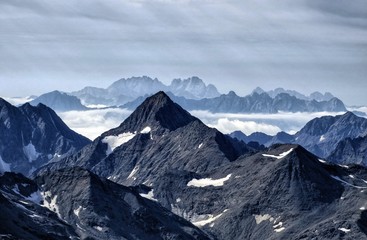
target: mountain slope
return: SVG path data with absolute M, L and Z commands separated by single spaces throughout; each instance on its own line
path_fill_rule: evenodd
M 328 156 L 337 146 L 338 142 L 346 138 L 355 138 L 359 136 L 363 136 L 367 134 L 367 119 L 357 116 L 350 112 L 333 117 L 331 116 L 327 116 L 313 119 L 304 126 L 300 131 L 295 134 L 295 138 L 294 143 L 300 144 L 310 151 L 319 156 L 324 158 Z
M 53 110 L 42 104 L 35 107 L 27 103 L 17 108 L 8 103 L 4 100 L 0 98 L 0 170 L 20 172 L 27 175 L 42 165 L 59 156 L 73 153 L 90 143 L 90 140 L 74 132 L 66 126 Z
M 366 136 L 355 138 L 353 139 L 348 137 L 343 140 L 339 142 L 334 150 L 327 158 L 328 161 L 335 163 L 346 165 L 353 164 L 357 164 L 365 166 L 367 166 L 367 134 Z
M 31 240 L 46 239 L 80 239 L 73 228 L 62 220 L 53 212 L 41 205 L 42 200 L 42 196 L 36 183 L 33 181 L 24 177 L 23 175 L 8 172 L 0 176 L 0 223 L 0 239 L 27 239 Z
M 54 91 L 52 92 L 46 93 L 38 97 L 30 102 L 31 105 L 36 106 L 40 103 L 41 103 L 55 110 L 56 111 L 65 112 L 63 111 L 82 110 L 87 110 L 88 108 L 81 104 L 81 101 L 77 97 L 66 94 L 67 93 L 62 93 L 58 91 Z
M 323 164 L 318 158 L 301 147 L 296 145 L 278 145 L 267 151 L 250 156 L 242 157 L 236 161 L 204 174 L 196 174 L 184 171 L 177 172 L 173 171 L 161 177 L 154 186 L 154 196 L 162 205 L 170 209 L 175 213 L 186 218 L 206 231 L 221 239 L 339 239 L 343 237 L 361 239 L 366 237 L 365 229 L 367 225 L 364 208 L 367 200 L 367 194 L 360 189 L 367 188 L 367 184 L 362 179 L 367 180 L 367 169 L 359 167 L 346 169 L 338 166 Z
M 111 239 L 209 239 L 204 233 L 185 220 L 174 215 L 153 201 L 144 198 L 131 188 L 125 187 L 102 178 L 90 172 L 80 168 L 69 168 L 45 173 L 37 177 L 35 181 L 47 195 L 44 201 L 54 203 L 56 209 L 56 213 L 65 221 L 71 225 L 82 238 Z
M 53 172 L 49 172 L 37 177 L 35 181 L 26 178 L 20 174 L 6 173 L 0 176 L 0 204 L 1 216 L 0 235 L 2 239 L 140 239 L 209 239 L 204 233 L 185 220 L 171 213 L 153 201 L 141 197 L 134 189 L 125 187 L 99 177 L 81 168 L 70 168 Z

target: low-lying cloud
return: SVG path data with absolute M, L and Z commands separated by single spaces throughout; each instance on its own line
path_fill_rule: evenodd
M 219 118 L 215 124 L 206 124 L 210 127 L 216 128 L 217 129 L 223 133 L 227 133 L 226 134 L 239 130 L 248 135 L 254 132 L 262 132 L 270 135 L 274 135 L 282 130 L 278 127 L 273 125 L 262 123 L 258 123 L 254 121 L 242 121 L 238 119 L 231 120 L 227 118 Z
M 221 113 L 213 113 L 206 111 L 191 111 L 192 114 L 200 119 L 209 126 L 216 128 L 224 133 L 232 132 L 236 130 L 240 130 L 246 134 L 250 134 L 254 132 L 262 132 L 271 135 L 275 135 L 277 132 L 282 131 L 292 134 L 298 131 L 309 121 L 315 118 L 328 115 L 333 116 L 343 114 L 343 112 L 318 112 L 312 113 L 296 112 L 298 113 L 283 112 L 275 114 L 243 114 Z
M 64 122 L 73 130 L 87 137 L 92 140 L 99 136 L 104 132 L 112 128 L 119 126 L 131 113 L 131 111 L 125 109 L 113 108 L 106 109 L 99 109 L 84 111 L 76 111 L 62 112 L 58 113 Z
M 239 130 L 248 135 L 254 132 L 262 132 L 270 135 L 274 135 L 280 131 L 284 131 L 292 134 L 298 131 L 309 121 L 317 117 L 328 115 L 336 116 L 343 113 L 328 112 L 310 113 L 289 113 L 267 114 L 242 114 L 220 113 L 212 113 L 205 111 L 191 111 L 191 114 L 202 120 L 207 126 L 215 128 L 225 134 Z M 115 108 L 109 108 L 107 109 L 99 109 L 84 111 L 76 111 L 62 112 L 58 113 L 64 122 L 73 130 L 93 140 L 104 132 L 110 129 L 118 126 L 131 114 L 130 110 Z

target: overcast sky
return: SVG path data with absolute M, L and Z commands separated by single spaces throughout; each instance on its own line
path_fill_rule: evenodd
M 329 91 L 340 98 L 347 104 L 367 105 L 367 0 L 193 0 L 0 0 L 0 96 L 22 96 L 42 93 L 56 89 L 67 91 L 79 89 L 87 85 L 106 87 L 119 78 L 146 75 L 157 78 L 167 84 L 174 78 L 184 78 L 195 75 L 217 86 L 220 92 L 225 93 L 233 89 L 240 95 L 246 95 L 258 86 L 268 90 L 278 87 L 297 90 L 304 93 L 315 91 Z

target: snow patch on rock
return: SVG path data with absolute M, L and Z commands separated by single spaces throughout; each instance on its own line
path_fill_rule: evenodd
M 136 165 L 134 168 L 127 178 L 128 179 L 133 178 L 131 179 L 136 180 L 136 176 L 135 178 L 134 176 L 139 169 L 138 165 L 137 167 Z
M 141 196 L 148 199 L 155 201 L 159 201 L 158 200 L 154 198 L 154 189 L 152 189 L 152 190 L 147 193 L 148 194 L 140 193 L 140 197 Z
M 285 157 L 294 150 L 293 149 L 292 147 L 291 149 L 278 155 L 277 157 L 277 155 L 263 154 L 261 154 L 265 157 L 269 157 L 279 159 L 281 159 Z
M 232 175 L 233 174 L 228 174 L 226 177 L 218 179 L 205 178 L 201 179 L 193 179 L 187 183 L 187 186 L 199 187 L 216 186 L 214 187 L 223 186 L 225 181 L 229 180 Z
M 136 136 L 136 132 L 134 133 L 126 132 L 128 133 L 124 133 L 117 135 L 119 136 L 107 136 L 101 140 L 103 141 L 101 142 L 108 144 L 108 149 L 106 150 L 106 154 L 108 155 L 113 152 L 114 149 L 129 141 Z
M 59 208 L 56 202 L 57 202 L 57 195 L 53 196 L 52 195 L 50 191 L 45 191 L 47 192 L 41 192 L 41 193 L 43 200 L 43 205 L 41 206 L 45 207 L 54 212 L 57 214 L 60 219 L 61 217 L 61 216 L 59 212 Z M 46 200 L 49 199 L 50 199 L 50 201 Z
M 151 127 L 148 126 L 146 127 L 142 130 L 141 131 L 140 133 L 142 134 L 146 134 L 151 132 Z
M 227 209 L 225 210 L 221 213 L 215 216 L 211 214 L 207 214 L 206 217 L 208 219 L 192 222 L 195 226 L 200 227 L 202 227 L 217 220 L 219 218 L 227 211 L 229 210 Z M 213 224 L 212 226 L 214 226 Z
M 352 229 L 343 228 L 339 228 L 337 229 L 346 233 L 350 232 L 351 230 Z

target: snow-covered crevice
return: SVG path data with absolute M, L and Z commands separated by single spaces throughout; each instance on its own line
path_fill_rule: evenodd
M 136 180 L 136 177 L 133 176 L 137 173 L 138 169 L 139 171 L 139 166 L 135 166 L 134 168 L 127 178 L 127 179 L 131 179 Z
M 107 136 L 101 140 L 103 141 L 101 142 L 108 144 L 108 147 L 106 151 L 106 155 L 108 155 L 114 151 L 114 149 L 129 141 L 136 136 L 136 132 L 134 133 L 126 132 L 128 133 L 123 133 L 116 136 L 110 135 L 112 136 Z
M 294 150 L 293 149 L 292 147 L 291 149 L 278 155 L 262 154 L 262 156 L 267 157 L 275 158 L 277 159 L 281 159 L 285 157 Z
M 59 208 L 57 204 L 57 195 L 53 196 L 52 195 L 50 191 L 45 191 L 47 192 L 41 192 L 41 195 L 43 199 L 43 204 L 42 206 L 47 208 L 52 211 L 56 213 L 61 220 L 61 214 L 60 216 Z M 50 201 L 47 200 L 50 199 Z
M 140 193 L 140 197 L 141 196 L 148 199 L 155 201 L 159 201 L 158 200 L 154 198 L 154 191 L 152 188 L 152 190 L 145 194 L 144 193 Z
M 214 186 L 216 187 L 223 186 L 225 181 L 229 180 L 232 175 L 233 174 L 228 174 L 226 177 L 218 179 L 207 178 L 199 179 L 193 179 L 187 183 L 187 186 L 200 187 Z
M 73 212 L 79 219 L 79 215 L 81 211 L 87 209 L 82 207 L 82 206 L 77 207 L 79 208 L 73 210 Z
M 23 151 L 25 155 L 30 163 L 34 161 L 39 157 L 40 153 L 37 152 L 34 145 L 33 145 L 31 141 L 29 144 L 23 147 Z

